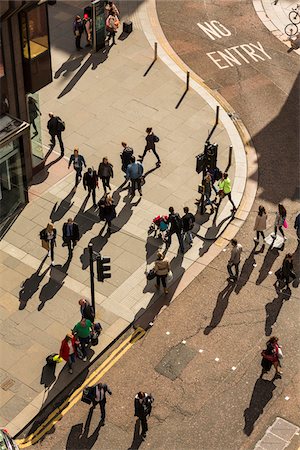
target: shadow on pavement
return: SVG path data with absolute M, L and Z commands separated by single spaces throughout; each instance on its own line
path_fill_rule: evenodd
M 225 312 L 228 306 L 228 304 L 230 296 L 234 290 L 235 286 L 235 284 L 231 282 L 228 282 L 227 286 L 219 293 L 217 300 L 216 305 L 214 309 L 210 323 L 204 330 L 204 334 L 207 335 L 220 323 Z
M 63 159 L 63 156 L 59 155 L 58 157 L 47 164 L 45 164 L 44 168 L 35 175 L 30 182 L 30 186 L 32 186 L 37 185 L 42 183 L 48 178 L 49 174 L 49 170 L 51 166 L 57 163 L 62 159 Z M 50 155 L 52 151 L 53 150 L 49 150 L 45 156 L 44 160 L 46 161 L 47 159 Z
M 128 450 L 137 450 L 141 445 L 143 441 L 143 439 L 140 433 L 140 428 L 141 424 L 140 423 L 140 419 L 137 419 L 135 424 L 133 437 L 132 442 Z
M 43 286 L 39 295 L 40 303 L 38 307 L 38 311 L 42 310 L 46 302 L 51 299 L 56 295 L 63 285 L 63 281 L 67 274 L 72 258 L 72 256 L 69 256 L 68 259 L 64 265 L 51 266 L 50 273 L 50 278 L 48 282 Z
M 34 273 L 22 283 L 21 288 L 19 294 L 19 310 L 23 310 L 26 306 L 28 301 L 35 293 L 39 288 L 39 286 L 45 276 L 50 268 L 50 266 L 46 267 L 46 268 L 41 274 L 40 272 L 47 258 L 47 256 L 45 256 L 40 265 L 35 273 Z
M 71 75 L 71 73 L 80 68 L 81 64 L 82 61 L 85 55 L 84 53 L 79 54 L 78 53 L 70 55 L 70 56 L 67 61 L 65 61 L 59 69 L 55 72 L 54 77 L 56 79 L 60 77 L 61 75 L 65 77 L 67 77 Z
M 240 294 L 239 293 L 246 284 L 250 278 L 253 270 L 254 270 L 254 264 L 256 263 L 255 259 L 256 249 L 257 245 L 255 245 L 248 257 L 245 261 L 241 270 L 241 272 L 236 285 L 235 292 L 236 294 Z
M 50 220 L 54 223 L 57 221 L 61 220 L 64 216 L 72 207 L 74 203 L 75 202 L 71 202 L 71 201 L 75 194 L 76 191 L 73 187 L 72 189 L 68 195 L 61 201 L 59 205 L 58 206 L 58 202 L 55 203 L 50 214 Z
M 270 247 L 267 252 L 264 259 L 263 263 L 259 271 L 259 275 L 256 281 L 256 285 L 259 285 L 267 278 L 268 274 L 272 267 L 276 259 L 279 255 L 279 251 L 278 250 L 271 247 Z
M 281 291 L 277 288 L 276 287 L 277 296 L 273 301 L 266 304 L 265 307 L 266 312 L 265 331 L 265 335 L 269 337 L 272 333 L 272 327 L 276 322 L 284 302 L 289 300 L 291 296 L 291 290 L 289 289 L 285 289 Z
M 244 432 L 247 436 L 250 436 L 254 428 L 255 423 L 263 412 L 264 408 L 272 398 L 276 386 L 273 381 L 266 380 L 259 378 L 256 382 L 253 391 L 249 407 L 245 409 L 244 414 L 245 421 Z
M 88 450 L 92 449 L 98 438 L 101 426 L 100 421 L 97 426 L 89 437 L 89 431 L 92 417 L 94 409 L 90 408 L 84 427 L 83 428 L 83 423 L 77 424 L 72 427 L 68 436 L 66 444 L 66 450 Z

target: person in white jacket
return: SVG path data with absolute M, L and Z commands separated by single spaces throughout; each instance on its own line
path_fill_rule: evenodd
M 254 231 L 256 231 L 256 238 L 254 238 L 254 241 L 258 243 L 260 235 L 261 235 L 264 241 L 265 237 L 264 232 L 266 230 L 267 226 L 267 216 L 265 208 L 261 205 L 259 207 L 258 213 L 256 217 L 254 228 Z

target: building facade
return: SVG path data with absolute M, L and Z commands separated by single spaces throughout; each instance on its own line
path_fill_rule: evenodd
M 44 153 L 41 139 L 40 114 L 38 98 L 38 91 L 52 81 L 51 57 L 50 50 L 48 16 L 48 3 L 56 3 L 43 0 L 37 1 L 8 1 L 2 0 L 0 4 L 1 26 L 0 49 L 0 92 L 1 96 L 0 127 L 0 236 L 20 209 L 28 200 L 28 186 L 34 174 L 44 167 Z

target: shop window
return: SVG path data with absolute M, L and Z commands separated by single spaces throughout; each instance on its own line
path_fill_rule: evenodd
M 31 146 L 32 150 L 32 161 L 33 167 L 37 166 L 43 161 L 44 157 L 44 152 L 42 143 L 41 122 L 40 115 L 41 117 L 41 112 L 39 108 L 39 95 L 40 94 L 37 93 L 28 95 L 27 99 L 28 103 L 28 109 L 30 125 Z

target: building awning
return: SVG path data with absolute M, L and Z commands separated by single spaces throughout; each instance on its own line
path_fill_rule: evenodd
M 29 128 L 30 124 L 7 114 L 0 116 L 0 148 L 7 144 L 11 140 L 18 138 Z

